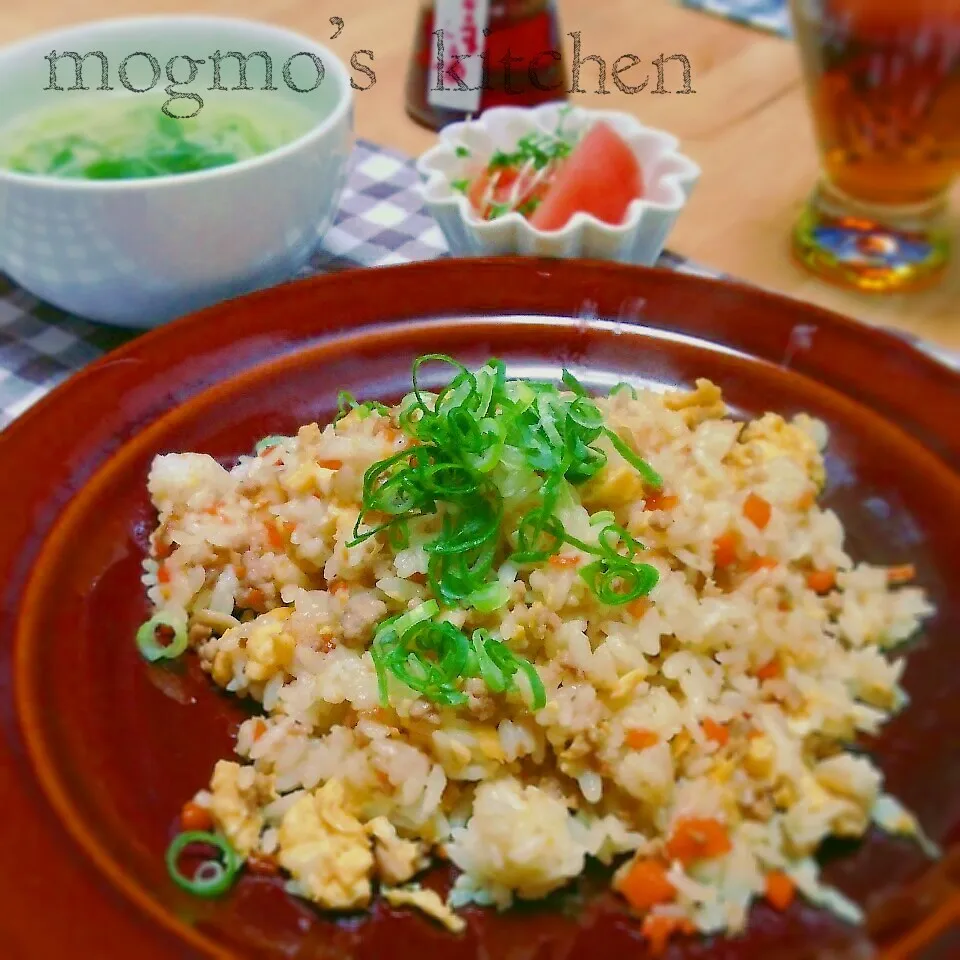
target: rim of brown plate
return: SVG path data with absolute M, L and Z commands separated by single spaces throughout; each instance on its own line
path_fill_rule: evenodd
M 410 320 L 487 314 L 572 317 L 576 295 L 590 294 L 594 313 L 685 336 L 691 336 L 740 351 L 742 344 L 730 341 L 730 331 L 709 329 L 679 331 L 640 314 L 647 299 L 636 295 L 666 285 L 673 296 L 678 290 L 689 299 L 689 308 L 710 316 L 703 303 L 729 296 L 761 302 L 773 313 L 793 313 L 805 323 L 808 336 L 822 327 L 848 340 L 872 362 L 895 355 L 926 380 L 954 392 L 960 388 L 960 376 L 894 335 L 806 305 L 738 284 L 611 264 L 557 262 L 522 259 L 497 259 L 416 264 L 308 279 L 212 307 L 146 334 L 102 358 L 55 390 L 0 435 L 0 455 L 25 443 L 32 427 L 53 417 L 83 391 L 85 384 L 112 368 L 114 373 L 182 340 L 202 337 L 201 352 L 209 354 L 244 337 L 251 341 L 225 379 L 281 359 L 299 347 L 337 337 L 340 332 Z M 68 799 L 61 795 L 57 778 L 47 774 L 33 744 L 29 749 L 31 770 L 42 781 L 46 798 L 57 810 L 62 824 L 112 883 L 154 920 L 208 956 L 227 956 L 207 937 L 175 918 L 123 873 L 109 855 L 85 834 Z M 357 315 L 339 325 L 299 324 L 263 341 L 263 334 L 282 305 L 304 298 L 322 303 L 324 295 L 353 306 Z M 149 403 L 144 422 L 126 424 L 138 434 L 180 409 L 187 399 L 214 386 L 217 379 L 210 371 L 180 402 Z M 930 939 L 941 932 L 960 906 L 960 891 L 956 891 L 906 931 L 913 936 L 929 931 Z M 37 551 L 55 538 L 66 504 L 62 502 L 36 539 Z M 822 371 L 804 371 L 804 348 L 793 343 L 792 334 L 786 345 L 787 365 L 808 376 Z M 960 461 L 960 433 L 955 428 L 938 454 L 955 468 Z M 80 481 L 85 492 L 115 452 L 98 450 L 101 455 Z M 33 713 L 16 693 L 18 725 L 28 744 L 34 739 L 24 724 Z M 0 575 L 8 571 L 17 540 L 0 543 Z M 773 338 L 770 357 L 753 346 L 747 352 L 773 363 L 781 344 Z M 843 350 L 836 350 L 830 373 L 842 375 Z M 33 564 L 21 571 L 20 584 L 34 580 Z M 22 675 L 22 646 L 17 643 L 15 675 Z M 190 355 L 185 341 L 176 353 Z M 881 394 L 890 402 L 887 379 Z M 826 385 L 849 393 L 831 379 Z M 68 442 L 82 447 L 82 438 L 74 437 Z M 384 311 L 382 302 L 398 304 Z M 443 283 L 457 277 L 461 283 Z M 515 284 L 522 278 L 521 294 Z M 260 311 L 268 302 L 273 309 Z

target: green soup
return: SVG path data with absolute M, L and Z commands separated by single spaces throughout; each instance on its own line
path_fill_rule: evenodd
M 88 95 L 64 107 L 62 103 L 30 112 L 0 130 L 0 167 L 21 173 L 90 180 L 122 180 L 186 174 L 231 164 L 267 153 L 300 137 L 316 123 L 316 115 L 305 107 L 278 96 L 258 91 L 243 91 L 226 102 L 209 99 L 194 119 L 174 119 L 161 110 L 165 97 Z

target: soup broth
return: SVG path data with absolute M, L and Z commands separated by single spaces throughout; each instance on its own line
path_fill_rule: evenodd
M 91 180 L 126 180 L 186 174 L 224 166 L 265 154 L 304 135 L 317 121 L 316 114 L 307 107 L 268 92 L 246 91 L 228 101 L 209 99 L 196 116 L 185 120 L 172 117 L 161 110 L 166 98 L 155 96 L 106 96 L 94 94 L 72 102 L 31 111 L 0 130 L 0 166 L 19 173 Z

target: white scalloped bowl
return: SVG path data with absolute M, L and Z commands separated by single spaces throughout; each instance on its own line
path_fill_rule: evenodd
M 423 179 L 419 190 L 429 210 L 441 228 L 452 254 L 460 256 L 520 255 L 610 260 L 652 266 L 663 250 L 668 235 L 700 176 L 700 167 L 678 151 L 679 142 L 672 134 L 645 126 L 633 116 L 618 111 L 592 110 L 554 102 L 533 108 L 499 107 L 487 110 L 475 120 L 450 124 L 439 133 L 439 142 L 419 157 L 416 166 Z M 590 214 L 578 211 L 561 230 L 538 231 L 520 213 L 512 212 L 492 220 L 483 220 L 476 214 L 466 197 L 451 184 L 469 176 L 496 150 L 512 151 L 520 138 L 532 132 L 550 133 L 557 129 L 562 110 L 568 110 L 563 120 L 564 131 L 577 135 L 601 119 L 610 125 L 632 149 L 643 171 L 644 196 L 630 202 L 624 222 L 618 225 L 606 224 Z

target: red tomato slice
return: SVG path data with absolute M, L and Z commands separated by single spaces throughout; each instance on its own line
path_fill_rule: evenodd
M 471 206 L 481 217 L 485 216 L 485 209 L 484 198 L 487 191 L 489 180 L 489 172 L 485 169 L 480 172 L 471 180 L 467 193 L 467 198 Z
M 623 222 L 630 202 L 643 194 L 643 180 L 641 168 L 629 145 L 606 123 L 598 122 L 590 129 L 559 168 L 542 202 L 530 218 L 531 225 L 540 230 L 557 230 L 562 228 L 576 212 L 590 213 L 602 222 L 616 225 Z
M 470 184 L 467 194 L 468 199 L 472 206 L 482 217 L 486 216 L 490 204 L 502 204 L 506 202 L 511 192 L 512 187 L 518 176 L 518 171 L 512 167 L 499 167 L 492 170 L 485 167 Z M 483 203 L 491 181 L 495 181 L 495 186 L 488 204 Z

